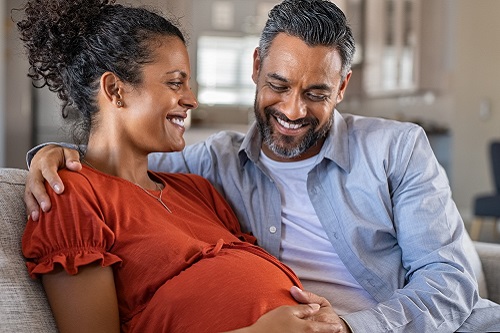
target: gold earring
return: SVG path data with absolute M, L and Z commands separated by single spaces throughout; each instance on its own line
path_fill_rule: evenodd
M 119 108 L 123 106 L 123 104 L 121 100 L 118 100 L 116 103 L 117 107 L 119 107 Z

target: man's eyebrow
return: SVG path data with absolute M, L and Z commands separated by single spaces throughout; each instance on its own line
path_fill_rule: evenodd
M 330 85 L 325 84 L 314 84 L 308 87 L 309 90 L 322 90 L 329 91 L 333 89 L 329 86 Z
M 271 74 L 267 74 L 267 77 L 272 79 L 276 79 L 277 80 L 285 83 L 289 83 L 289 81 L 288 79 L 284 77 L 279 74 L 275 73 L 269 73 Z
M 307 90 L 318 90 L 331 91 L 332 89 L 332 87 L 326 84 L 314 84 L 312 85 L 307 87 Z M 286 78 L 279 74 L 275 73 L 271 73 L 266 75 L 268 76 L 266 77 L 280 81 L 284 83 L 290 83 L 290 81 Z

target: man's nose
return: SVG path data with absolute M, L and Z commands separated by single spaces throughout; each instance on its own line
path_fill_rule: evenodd
M 300 93 L 292 93 L 285 96 L 283 102 L 281 103 L 280 110 L 288 119 L 292 121 L 304 118 L 307 113 L 307 106 Z

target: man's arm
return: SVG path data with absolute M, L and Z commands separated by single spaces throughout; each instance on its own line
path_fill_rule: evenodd
M 380 296 L 381 302 L 373 308 L 345 315 L 344 317 L 355 330 L 364 330 L 370 328 L 374 331 L 397 332 L 436 331 L 454 331 L 467 319 L 478 299 L 477 283 L 474 278 L 473 270 L 463 249 L 466 241 L 464 226 L 453 200 L 446 176 L 436 160 L 422 129 L 413 127 L 390 147 L 391 154 L 385 169 L 388 179 L 392 218 L 397 244 L 393 250 L 400 251 L 401 264 L 404 269 L 404 278 L 391 293 Z M 368 266 L 370 270 L 377 270 L 381 267 L 387 267 L 387 274 L 378 271 L 379 276 L 386 279 L 392 279 L 391 266 L 397 268 L 395 263 L 385 265 L 383 258 L 372 258 L 378 267 Z M 366 253 L 364 259 L 370 262 L 370 253 Z M 379 238 L 379 244 L 383 244 L 383 240 Z M 397 274 L 395 268 L 392 274 Z

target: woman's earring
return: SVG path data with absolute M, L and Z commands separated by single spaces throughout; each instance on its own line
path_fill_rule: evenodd
M 119 108 L 123 106 L 123 102 L 120 100 L 119 99 L 116 103 L 117 107 L 119 107 Z

